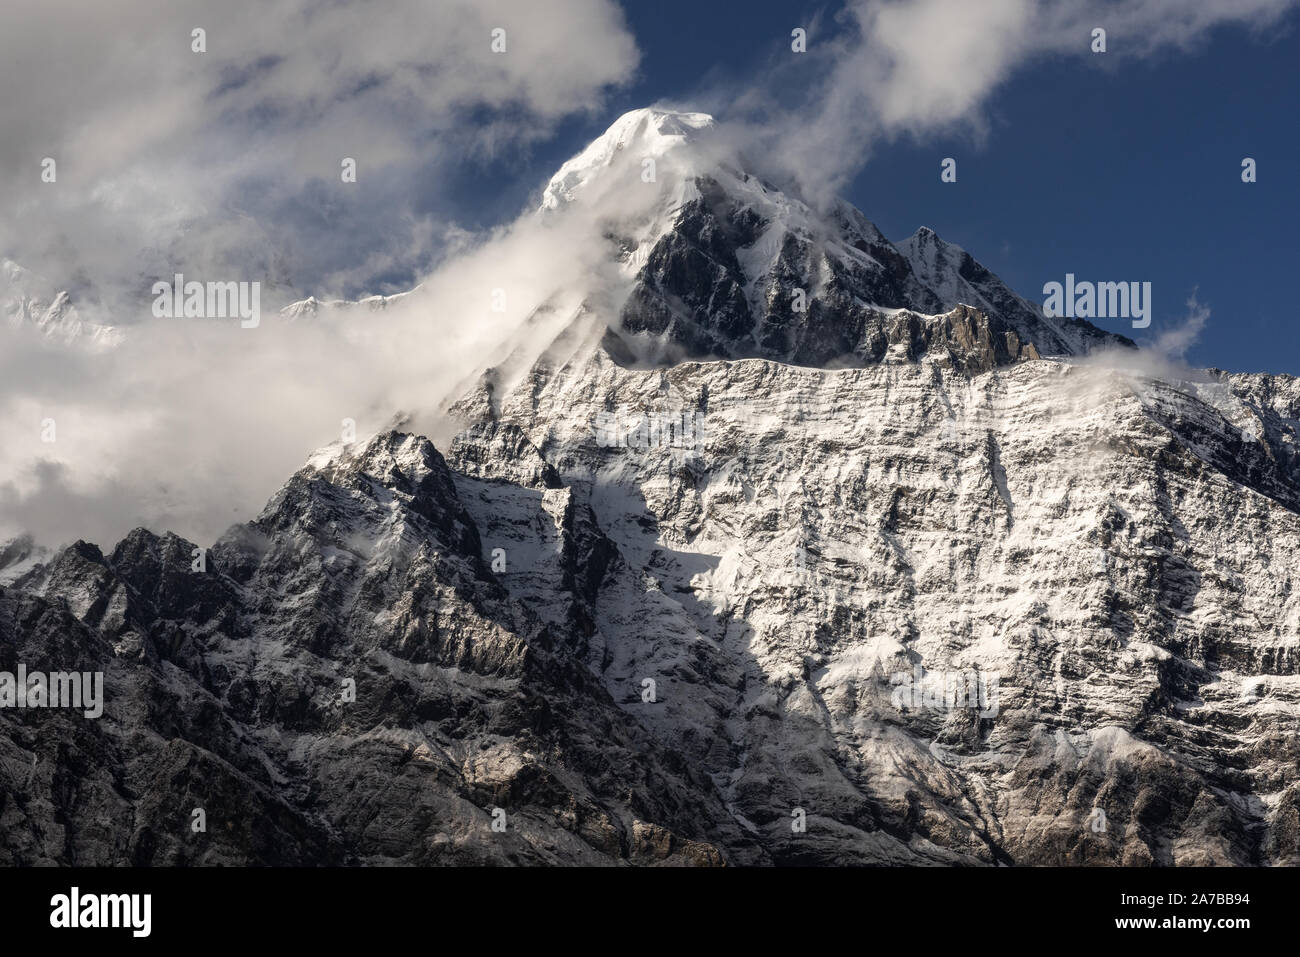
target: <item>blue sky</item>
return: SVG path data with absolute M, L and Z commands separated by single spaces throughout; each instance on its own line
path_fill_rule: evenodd
M 1136 332 L 1126 320 L 1098 320 L 1099 325 L 1142 339 L 1184 321 L 1192 292 L 1212 311 L 1208 324 L 1186 356 L 1191 365 L 1300 374 L 1300 336 L 1290 278 L 1300 266 L 1297 106 L 1300 102 L 1300 19 L 1293 13 L 1261 37 L 1233 24 L 1215 27 L 1190 51 L 1167 49 L 1140 59 L 1115 48 L 1091 57 L 1042 56 L 996 87 L 980 114 L 987 123 L 982 136 L 963 129 L 921 136 L 906 134 L 878 143 L 844 194 L 892 239 L 902 239 L 923 224 L 965 248 L 1023 295 L 1040 302 L 1042 285 L 1073 272 L 1078 279 L 1151 281 L 1154 307 L 1151 329 Z M 717 82 L 742 84 L 787 50 L 790 27 L 811 22 L 821 6 L 765 2 L 747 4 L 743 18 L 727 6 L 667 0 L 652 5 L 628 4 L 624 11 L 644 57 L 635 82 L 612 97 L 607 114 L 563 125 L 554 139 L 535 148 L 527 159 L 464 172 L 471 189 L 458 213 L 467 223 L 482 224 L 508 217 L 560 162 L 594 136 L 622 110 L 668 99 L 686 106 Z M 942 184 L 938 166 L 946 155 L 958 159 L 958 183 Z M 1242 184 L 1240 163 L 1248 155 L 1258 162 L 1258 182 Z M 822 40 L 834 32 L 833 19 L 823 16 Z

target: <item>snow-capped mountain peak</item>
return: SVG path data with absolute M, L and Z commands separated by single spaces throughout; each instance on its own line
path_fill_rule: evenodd
M 937 349 L 960 367 L 980 368 L 1044 354 L 1079 355 L 1101 344 L 1123 345 L 1128 341 L 1084 323 L 1050 321 L 961 249 L 945 243 L 927 228 L 895 247 L 860 211 L 843 201 L 821 210 L 767 181 L 744 161 L 707 115 L 648 109 L 629 112 L 559 169 L 544 191 L 541 213 L 578 207 L 594 214 L 593 225 L 610 238 L 631 282 L 621 314 L 610 319 L 605 349 L 626 365 L 664 365 L 690 358 L 766 357 L 801 365 L 865 365 L 883 361 L 892 351 L 912 360 Z M 957 306 L 971 306 L 979 315 L 951 318 Z
M 121 341 L 122 333 L 119 328 L 90 321 L 80 316 L 70 293 L 65 290 L 51 292 L 52 287 L 43 279 L 18 263 L 7 259 L 0 262 L 0 312 L 12 328 L 33 330 L 52 344 L 75 345 L 95 350 L 113 347 Z
M 563 164 L 545 188 L 541 205 L 542 209 L 557 209 L 573 201 L 579 192 L 610 172 L 620 173 L 633 168 L 638 175 L 645 170 L 645 160 L 661 161 L 679 155 L 686 146 L 698 146 L 715 125 L 713 118 L 705 113 L 672 111 L 654 108 L 642 108 L 625 113 L 582 151 Z

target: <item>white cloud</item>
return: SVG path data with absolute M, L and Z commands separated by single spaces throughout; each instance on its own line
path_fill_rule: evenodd
M 115 3 L 46 1 L 0 6 L 0 170 L 0 253 L 78 292 L 86 309 L 94 295 L 132 318 L 151 277 L 191 268 L 219 278 L 274 281 L 305 293 L 337 293 L 350 283 L 426 268 L 436 254 L 436 238 L 444 227 L 417 200 L 437 195 L 444 162 L 516 151 L 550 135 L 560 119 L 599 108 L 608 89 L 630 79 L 639 53 L 614 0 L 568 0 L 560 5 L 518 0 L 388 0 L 382 3 L 322 3 L 309 0 L 119 0 Z M 340 183 L 340 162 L 345 155 L 358 160 L 358 184 Z M 57 160 L 57 183 L 39 180 L 43 157 Z M 206 29 L 207 53 L 191 52 L 191 30 Z M 491 30 L 506 30 L 506 53 L 491 51 Z
M 207 541 L 256 510 L 313 447 L 338 438 L 341 418 L 355 418 L 363 433 L 384 426 L 399 409 L 429 409 L 533 303 L 589 265 L 571 240 L 528 238 L 530 218 L 516 228 L 470 238 L 436 213 L 454 167 L 517 153 L 550 136 L 563 119 L 601 109 L 608 91 L 632 78 L 640 56 L 615 0 L 393 0 L 353 3 L 306 0 L 78 0 L 0 6 L 0 254 L 28 267 L 43 296 L 69 287 L 82 316 L 120 323 L 129 333 L 119 348 L 91 355 L 3 327 L 0 355 L 0 535 L 23 527 L 49 543 L 83 536 L 107 545 L 136 523 L 175 530 Z M 420 295 L 382 315 L 355 314 L 285 325 L 268 316 L 255 331 L 226 320 L 158 320 L 150 316 L 152 280 L 183 271 L 188 279 L 263 282 L 263 310 L 284 299 L 406 289 L 440 257 L 447 258 Z M 511 291 L 511 311 L 490 313 L 489 292 L 500 285 Z M 340 183 L 340 162 L 345 155 L 358 161 L 358 184 Z M 41 160 L 57 159 L 57 183 L 41 183 Z M 205 29 L 207 53 L 191 51 L 191 30 Z M 55 419 L 58 439 L 42 443 L 40 422 Z M 491 50 L 495 28 L 505 29 L 506 53 Z
M 1194 290 L 1186 302 L 1188 312 L 1185 318 L 1177 325 L 1164 330 L 1156 337 L 1150 348 L 1160 356 L 1173 360 L 1182 360 L 1188 351 L 1198 340 L 1211 315 L 1210 308 L 1200 303 Z

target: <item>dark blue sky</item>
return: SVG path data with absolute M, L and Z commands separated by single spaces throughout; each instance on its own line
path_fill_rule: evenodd
M 989 135 L 981 141 L 967 135 L 879 143 L 846 196 L 895 241 L 924 224 L 963 247 L 1029 299 L 1041 302 L 1043 284 L 1073 272 L 1078 279 L 1153 283 L 1153 321 L 1149 330 L 1135 331 L 1127 320 L 1097 320 L 1100 325 L 1142 339 L 1181 323 L 1192 291 L 1212 310 L 1208 324 L 1186 357 L 1192 364 L 1233 370 L 1300 373 L 1300 312 L 1290 279 L 1299 272 L 1300 154 L 1300 18 L 1293 16 L 1263 39 L 1233 27 L 1219 29 L 1195 52 L 1170 51 L 1149 59 L 1126 58 L 1114 49 L 1104 56 L 1040 60 L 1012 76 L 987 103 Z M 664 0 L 624 6 L 644 56 L 638 82 L 614 97 L 607 117 L 565 126 L 554 142 L 507 167 L 468 173 L 464 196 L 486 201 L 463 212 L 465 223 L 483 225 L 507 219 L 554 169 L 624 110 L 667 98 L 690 105 L 695 94 L 719 81 L 744 82 L 787 45 L 790 28 L 810 21 L 817 6 L 767 2 L 748 3 L 743 18 L 731 6 Z M 958 159 L 958 183 L 940 183 L 940 160 L 947 155 Z M 1248 155 L 1258 162 L 1258 183 L 1241 183 L 1241 160 Z

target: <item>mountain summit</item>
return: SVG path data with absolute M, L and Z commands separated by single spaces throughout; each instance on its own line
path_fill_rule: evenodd
M 698 157 L 715 126 L 713 118 L 707 114 L 642 108 L 625 113 L 585 149 L 563 164 L 544 190 L 541 209 L 557 209 L 574 200 L 580 191 L 594 189 L 593 184 L 601 181 L 626 184 L 631 177 L 641 177 L 646 170 L 645 160 L 668 161 L 686 171 L 699 162 Z
M 625 114 L 587 148 L 562 166 L 543 192 L 542 211 L 558 211 L 575 204 L 604 205 L 616 200 L 620 215 L 608 217 L 611 235 L 634 281 L 605 344 L 609 352 L 627 364 L 668 364 L 686 359 L 757 357 L 810 366 L 859 366 L 877 363 L 890 354 L 913 360 L 926 353 L 944 354 L 956 366 L 974 371 L 1041 355 L 1078 355 L 1100 346 L 1132 346 L 1130 341 L 1082 321 L 1052 319 L 1010 289 L 964 251 L 924 228 L 900 245 L 891 244 L 859 210 L 842 201 L 821 212 L 748 171 L 706 114 L 644 109 Z

